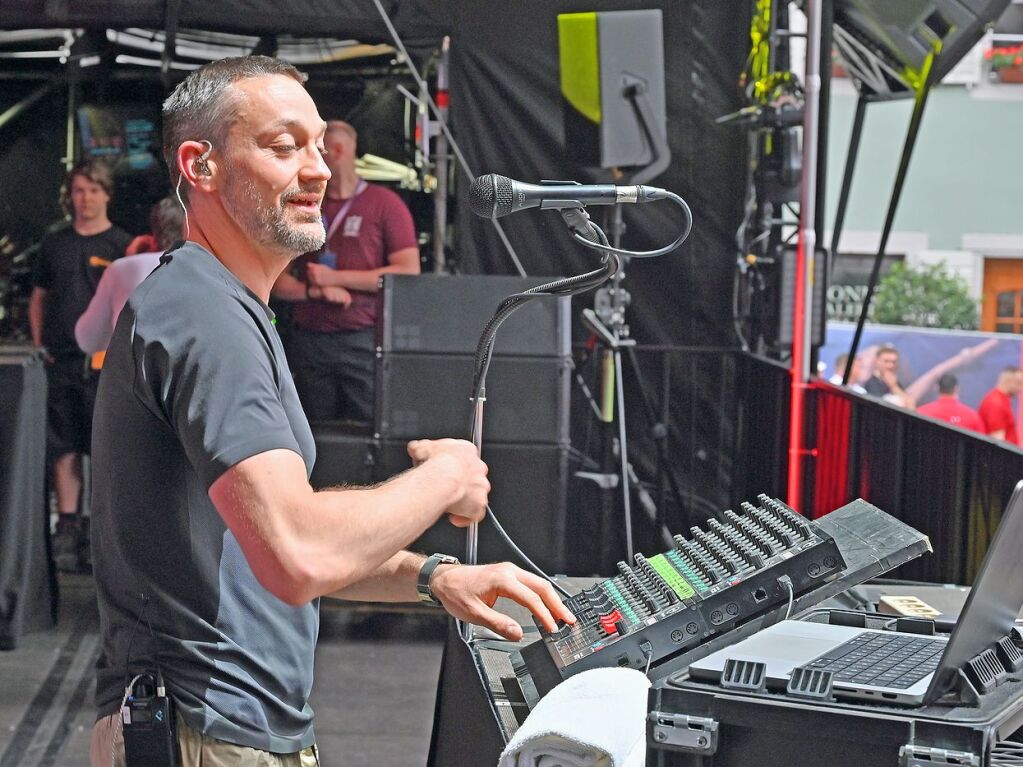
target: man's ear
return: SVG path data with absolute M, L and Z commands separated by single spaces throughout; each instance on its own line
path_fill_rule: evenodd
M 209 141 L 204 140 L 200 141 L 186 141 L 180 145 L 177 154 L 178 169 L 181 175 L 191 187 L 206 191 L 211 191 L 216 188 L 215 182 L 217 163 L 211 157 L 213 149 L 212 145 Z

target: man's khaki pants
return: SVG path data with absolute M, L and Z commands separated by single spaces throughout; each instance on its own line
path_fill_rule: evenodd
M 315 746 L 290 754 L 277 754 L 227 743 L 206 736 L 186 726 L 179 715 L 176 720 L 177 738 L 180 751 L 180 767 L 319 767 L 318 753 Z M 125 767 L 123 736 L 119 714 L 113 714 L 97 721 L 92 732 L 90 751 L 90 767 Z

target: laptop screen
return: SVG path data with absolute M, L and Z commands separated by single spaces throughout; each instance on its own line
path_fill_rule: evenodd
M 1023 604 L 1023 509 L 1023 480 L 1015 488 L 954 629 L 942 658 L 924 697 L 924 703 L 931 703 L 942 695 L 952 686 L 958 669 L 1010 632 Z

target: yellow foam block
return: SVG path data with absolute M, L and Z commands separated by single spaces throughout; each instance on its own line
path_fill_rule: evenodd
M 888 595 L 880 597 L 878 611 L 886 614 L 925 618 L 936 618 L 940 612 L 916 596 L 906 596 Z

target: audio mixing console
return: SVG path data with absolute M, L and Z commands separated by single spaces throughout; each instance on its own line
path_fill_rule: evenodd
M 619 574 L 565 600 L 577 618 L 576 624 L 564 626 L 522 650 L 522 660 L 535 682 L 545 689 L 578 672 L 596 667 L 623 666 L 642 669 L 660 664 L 815 587 L 840 576 L 846 565 L 834 539 L 815 523 L 804 518 L 779 500 L 760 494 L 757 505 L 742 503 L 740 513 L 725 511 L 723 522 L 712 518 L 705 529 L 692 528 L 690 537 L 674 536 L 675 548 L 648 558 L 638 553 L 633 564 L 618 562 Z

